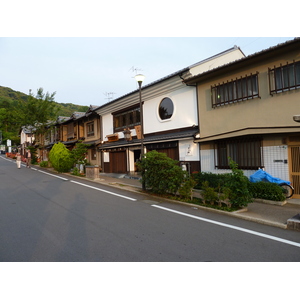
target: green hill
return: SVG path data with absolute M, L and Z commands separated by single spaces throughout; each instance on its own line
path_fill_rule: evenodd
M 20 101 L 28 101 L 28 95 L 18 91 L 14 91 L 13 89 L 6 87 L 0 86 L 0 140 L 2 136 L 2 140 L 0 142 L 5 143 L 7 139 L 12 140 L 13 145 L 19 145 L 19 133 L 21 126 L 17 108 Z M 69 117 L 75 112 L 86 112 L 89 107 L 87 106 L 76 105 L 71 103 L 56 103 L 59 109 L 56 117 L 61 116 L 65 116 Z
M 13 89 L 6 87 L 0 86 L 0 107 L 2 107 L 4 102 L 12 104 L 16 104 L 17 101 L 23 100 L 27 100 L 28 95 L 18 91 L 14 91 Z M 73 112 L 77 111 L 78 112 L 85 112 L 87 111 L 89 107 L 87 106 L 83 106 L 70 103 L 58 103 L 56 104 L 60 107 L 58 115 L 63 116 L 71 116 Z

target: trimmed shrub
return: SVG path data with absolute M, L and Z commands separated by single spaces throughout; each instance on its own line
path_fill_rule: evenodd
M 281 187 L 275 183 L 273 183 L 261 181 L 262 182 L 258 182 L 252 183 L 254 182 L 249 182 L 249 190 L 253 197 L 256 198 L 271 200 L 276 201 L 281 201 L 285 200 L 285 195 L 284 197 L 283 191 Z
M 154 150 L 147 153 L 143 159 L 137 164 L 142 173 L 142 177 L 141 182 L 144 183 L 146 188 L 157 194 L 176 193 L 179 189 L 184 180 L 184 176 L 188 174 L 180 168 L 177 161 L 170 158 L 164 153 L 156 152 L 158 151 Z
M 220 174 L 216 174 L 209 172 L 200 172 L 192 174 L 193 179 L 196 181 L 196 185 L 195 188 L 198 189 L 203 189 L 203 184 L 204 182 L 208 182 L 209 186 L 214 188 L 218 188 L 220 186 L 225 186 L 226 184 L 230 179 L 231 174 L 230 173 Z
M 179 188 L 178 192 L 181 198 L 182 197 L 184 199 L 191 199 L 192 197 L 193 189 L 196 183 L 191 176 L 187 175 L 186 175 L 180 187 Z
M 71 168 L 73 165 L 74 161 L 72 158 L 71 152 L 66 148 L 64 144 L 60 143 L 56 143 L 58 144 L 54 144 L 54 145 L 49 153 L 49 159 L 54 169 L 59 172 L 68 172 Z

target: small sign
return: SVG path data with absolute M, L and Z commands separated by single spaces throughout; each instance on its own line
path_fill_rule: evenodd
M 117 141 L 119 140 L 119 136 L 118 133 L 113 134 L 109 135 L 106 136 L 108 140 L 108 142 L 112 142 Z
M 141 125 L 137 125 L 139 126 L 135 126 L 135 130 L 137 135 L 137 138 L 140 139 L 142 138 L 141 127 Z
M 10 147 L 11 145 L 11 140 L 8 139 L 7 142 L 7 146 Z

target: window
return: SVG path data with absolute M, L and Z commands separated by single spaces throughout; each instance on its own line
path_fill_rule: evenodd
M 215 166 L 220 169 L 229 169 L 229 165 L 228 156 L 237 163 L 240 169 L 257 169 L 263 167 L 262 162 L 262 153 L 261 155 L 262 147 L 262 139 L 257 137 L 251 138 L 240 138 L 225 140 L 221 140 L 216 142 L 215 147 Z
M 219 84 L 211 87 L 212 107 L 215 107 L 227 104 L 236 102 L 255 98 L 259 97 L 258 82 L 258 73 L 254 74 L 245 77 L 241 77 L 240 79 L 236 78 L 236 80 L 227 81 L 226 83 Z
M 172 117 L 174 110 L 174 106 L 172 100 L 170 98 L 166 97 L 160 102 L 159 109 L 159 115 L 162 120 L 170 119 Z
M 115 132 L 120 131 L 122 131 L 127 128 L 132 128 L 135 126 L 140 124 L 140 108 L 138 107 L 139 108 L 135 108 L 128 110 L 116 113 L 113 117 L 114 123 L 114 130 Z
M 92 148 L 94 149 L 91 149 L 91 160 L 96 160 L 97 156 L 96 153 L 96 149 Z
M 272 69 L 269 68 L 269 77 L 270 93 L 271 95 L 275 93 L 282 92 L 295 89 L 300 87 L 300 60 L 299 62 L 295 62 L 282 66 L 281 64 L 279 67 L 275 67 Z
M 94 136 L 94 122 L 90 122 L 88 123 L 87 124 L 87 135 L 88 137 L 93 136 Z
M 67 126 L 67 138 L 69 139 L 73 139 L 74 137 L 74 123 L 69 123 Z

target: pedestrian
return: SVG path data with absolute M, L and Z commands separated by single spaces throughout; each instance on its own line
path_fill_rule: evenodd
M 20 169 L 21 167 L 21 154 L 18 152 L 17 151 L 16 158 L 17 168 Z
M 31 154 L 30 149 L 28 149 L 25 156 L 26 158 L 26 167 L 29 168 L 30 168 L 31 158 Z

